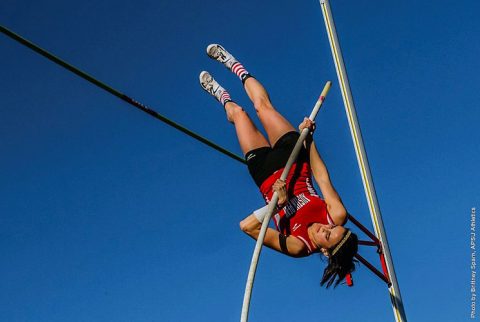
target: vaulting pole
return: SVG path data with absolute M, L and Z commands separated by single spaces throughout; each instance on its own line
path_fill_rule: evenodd
M 275 191 L 269 204 L 267 209 L 267 213 L 262 224 L 260 232 L 256 242 L 247 279 L 241 315 L 241 322 L 247 322 L 252 289 L 258 261 L 267 229 L 272 215 L 278 200 L 278 195 Z M 309 132 L 307 128 L 302 131 L 290 156 L 280 178 L 280 179 L 285 181 L 293 164 L 296 160 L 303 143 Z M 329 81 L 325 84 L 324 88 L 311 113 L 309 119 L 313 121 L 321 107 L 324 100 L 331 86 L 331 82 Z
M 341 51 L 337 35 L 333 18 L 328 0 L 320 0 L 321 7 L 329 40 L 344 103 L 354 145 L 361 174 L 365 192 L 368 203 L 372 221 L 376 234 L 381 243 L 391 284 L 389 291 L 394 315 L 397 322 L 403 322 L 407 321 L 398 283 L 394 269 L 393 261 L 390 252 L 387 239 L 375 190 L 370 171 L 366 153 L 364 147 L 360 129 L 356 115 L 355 108 Z

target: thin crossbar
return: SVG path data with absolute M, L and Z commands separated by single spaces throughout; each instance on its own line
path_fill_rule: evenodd
M 125 102 L 146 113 L 174 128 L 216 150 L 229 157 L 242 163 L 246 164 L 244 158 L 233 153 L 194 132 L 162 115 L 149 107 L 111 87 L 63 60 L 46 51 L 37 45 L 10 30 L 5 27 L 0 25 L 0 31 L 12 39 L 36 52 L 51 61 L 57 64 L 98 87 L 117 97 Z

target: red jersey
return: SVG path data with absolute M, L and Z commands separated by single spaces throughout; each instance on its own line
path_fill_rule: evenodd
M 308 228 L 312 223 L 335 224 L 328 213 L 325 201 L 319 197 L 311 182 L 311 172 L 310 165 L 306 162 L 299 164 L 294 164 L 287 177 L 286 184 L 288 194 L 293 197 L 289 199 L 287 203 L 278 213 L 273 216 L 274 222 L 277 230 L 287 236 L 291 235 L 300 239 L 307 247 L 308 253 L 312 253 L 316 248 L 310 240 L 308 236 Z M 273 195 L 273 191 L 272 186 L 281 175 L 284 169 L 279 169 L 264 181 L 260 187 L 260 190 L 266 202 L 269 203 Z

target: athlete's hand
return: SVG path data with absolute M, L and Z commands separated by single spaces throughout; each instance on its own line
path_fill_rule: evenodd
M 279 179 L 278 178 L 272 187 L 275 192 L 277 192 L 279 198 L 277 204 L 279 208 L 283 208 L 287 201 L 288 201 L 288 197 L 286 188 L 286 184 L 285 181 Z
M 301 131 L 302 133 L 303 129 L 307 128 L 310 130 L 310 134 L 314 134 L 313 133 L 315 130 L 316 126 L 315 122 L 310 120 L 309 118 L 305 117 L 303 121 L 299 126 L 300 133 Z

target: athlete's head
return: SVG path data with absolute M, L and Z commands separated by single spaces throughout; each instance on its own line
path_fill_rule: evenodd
M 340 225 L 339 226 L 331 225 L 327 225 L 319 223 L 314 223 L 308 227 L 308 234 L 313 244 L 317 246 L 318 248 L 324 255 L 328 256 L 328 250 L 340 242 L 342 238 L 346 232 L 346 228 Z
M 347 274 L 355 270 L 355 261 L 354 256 L 357 252 L 358 248 L 358 237 L 348 229 L 342 226 L 326 225 L 315 223 L 309 227 L 310 232 L 309 235 L 311 240 L 320 250 L 324 255 L 328 257 L 328 264 L 324 271 L 321 283 L 322 287 L 325 283 L 327 288 L 331 286 L 335 282 L 335 287 L 344 279 Z

